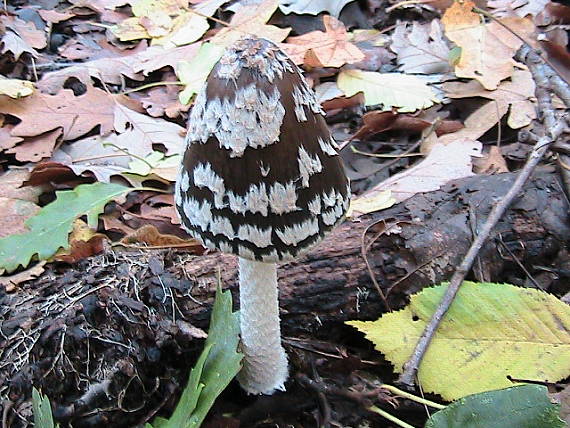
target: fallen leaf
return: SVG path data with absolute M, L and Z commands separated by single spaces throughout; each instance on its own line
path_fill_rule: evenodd
M 2 48 L 1 53 L 4 54 L 10 51 L 14 57 L 14 61 L 18 61 L 22 54 L 27 53 L 36 58 L 38 55 L 37 51 L 18 35 L 11 31 L 6 31 L 1 40 L 2 44 Z
M 176 47 L 187 45 L 200 39 L 202 36 L 209 28 L 208 20 L 203 16 L 197 14 L 192 11 L 188 11 L 174 18 L 171 31 L 167 34 L 161 37 L 157 37 L 153 39 L 153 45 L 161 45 L 167 48 Z
M 2 208 L 2 216 L 0 216 L 0 238 L 15 233 L 21 233 L 27 230 L 24 224 L 26 220 L 37 213 L 40 208 L 37 204 L 40 195 L 43 190 L 39 187 L 24 186 L 24 182 L 29 178 L 30 174 L 27 170 L 12 169 L 0 176 L 0 205 Z
M 13 147 L 17 144 L 23 141 L 24 139 L 20 137 L 15 137 L 11 135 L 11 132 L 14 126 L 15 125 L 5 125 L 0 128 L 0 149 L 5 150 Z
M 104 145 L 109 143 L 117 145 L 117 138 L 116 134 L 111 134 L 106 137 L 96 136 L 87 138 L 68 144 L 64 144 L 53 154 L 52 161 L 69 167 L 78 177 L 87 171 L 92 172 L 98 181 L 108 183 L 113 175 L 119 175 L 128 170 L 129 161 L 133 158 L 127 154 L 118 150 L 114 147 Z
M 1 15 L 0 20 L 5 26 L 14 32 L 29 46 L 34 49 L 44 49 L 47 45 L 47 39 L 46 34 L 43 30 L 38 30 L 32 22 L 27 22 L 17 17 L 8 15 Z
M 42 159 L 51 157 L 56 144 L 62 133 L 62 129 L 60 128 L 32 137 L 29 137 L 14 147 L 6 150 L 6 153 L 15 154 L 16 159 L 21 162 L 37 162 Z
M 13 115 L 22 121 L 12 129 L 12 136 L 31 137 L 62 127 L 64 140 L 70 140 L 78 138 L 92 130 L 95 126 L 101 126 L 101 134 L 107 134 L 112 130 L 113 120 L 114 99 L 104 91 L 96 88 L 88 88 L 87 92 L 80 96 L 75 96 L 72 90 L 64 89 L 55 96 L 44 94 L 37 92 L 27 97 L 17 100 L 6 97 L 0 97 L 0 113 Z
M 391 191 L 385 191 L 377 192 L 370 196 L 363 195 L 356 198 L 351 201 L 346 217 L 350 219 L 355 219 L 365 214 L 386 209 L 394 205 L 396 201 L 391 195 Z
M 493 21 L 488 24 L 483 24 L 479 15 L 472 11 L 474 5 L 472 1 L 467 0 L 461 3 L 456 2 L 446 11 L 442 19 L 447 37 L 461 47 L 461 56 L 455 67 L 455 74 L 459 77 L 476 79 L 488 90 L 496 89 L 499 83 L 512 75 L 516 63 L 513 58 L 514 54 L 523 42 L 498 23 Z M 534 30 L 534 26 L 531 20 L 519 18 L 507 18 L 500 21 L 506 26 L 523 38 L 527 38 Z
M 116 141 L 116 145 L 127 150 L 129 154 L 138 156 L 143 158 L 151 153 L 154 149 L 153 145 L 160 145 L 165 147 L 167 156 L 182 153 L 184 146 L 184 137 L 186 133 L 185 129 L 174 123 L 158 118 L 153 118 L 143 114 L 138 113 L 120 104 L 116 104 L 115 109 L 114 127 L 119 134 Z
M 413 133 L 420 133 L 424 130 L 432 126 L 432 122 L 410 114 L 399 114 L 392 111 L 379 111 L 375 110 L 364 114 L 362 118 L 363 126 L 353 135 L 352 139 L 364 140 L 378 133 L 390 130 L 401 130 Z M 436 125 L 435 132 L 438 135 L 442 135 L 460 130 L 464 126 L 460 122 L 449 120 L 442 120 Z
M 34 92 L 34 86 L 32 82 L 24 80 L 16 79 L 11 79 L 5 78 L 0 76 L 0 95 L 6 95 L 12 98 L 16 98 L 16 99 L 30 95 Z
M 326 12 L 335 17 L 338 17 L 345 5 L 353 1 L 354 0 L 282 0 L 279 6 L 282 12 L 287 15 L 291 13 L 300 14 L 318 15 L 323 12 Z
M 129 170 L 124 172 L 127 174 L 133 174 L 145 177 L 145 179 L 155 179 L 161 181 L 172 182 L 176 181 L 182 160 L 182 155 L 179 154 L 167 157 L 161 152 L 154 151 L 144 158 L 136 159 L 132 160 L 129 164 Z
M 428 23 L 423 24 L 413 20 L 411 28 L 404 22 L 399 22 L 396 27 L 392 36 L 392 42 L 390 47 L 397 55 L 397 61 L 401 70 L 407 73 L 420 73 L 427 74 L 444 73 L 448 72 L 450 68 L 449 59 L 449 47 L 443 38 L 442 26 L 439 20 L 435 19 Z
M 76 16 L 74 13 L 67 12 L 63 13 L 54 10 L 38 9 L 38 13 L 42 18 L 45 21 L 49 23 L 54 24 L 67 20 Z
M 173 235 L 165 234 L 161 234 L 155 226 L 151 225 L 145 225 L 132 233 L 122 238 L 120 242 L 127 244 L 143 244 L 147 246 L 156 247 L 158 246 L 167 248 L 172 247 L 187 247 L 191 249 L 201 249 L 202 247 L 200 243 L 195 239 L 193 238 L 187 240 Z
M 454 400 L 471 394 L 513 386 L 509 376 L 520 379 L 531 379 L 540 382 L 555 382 L 570 375 L 570 308 L 552 295 L 540 290 L 518 287 L 509 284 L 475 283 L 466 281 L 460 289 L 427 351 L 418 372 L 418 379 L 424 390 L 437 393 L 447 400 Z M 411 297 L 410 304 L 402 310 L 385 314 L 378 320 L 369 322 L 350 321 L 347 323 L 361 330 L 392 363 L 396 372 L 402 372 L 402 367 L 412 353 L 413 349 L 446 290 L 447 284 L 428 288 Z
M 332 16 L 324 15 L 323 20 L 325 32 L 319 31 L 315 31 L 295 37 L 289 37 L 286 43 L 282 43 L 281 47 L 290 57 L 297 64 L 304 64 L 311 67 L 340 67 L 345 64 L 358 62 L 364 59 L 364 54 L 353 44 L 348 41 L 348 34 L 343 24 Z
M 481 158 L 475 158 L 473 163 L 474 165 L 474 172 L 478 174 L 495 174 L 500 173 L 509 172 L 509 170 L 505 160 L 501 153 L 500 148 L 496 146 L 490 146 L 488 153 L 484 153 Z
M 465 139 L 452 142 L 446 145 L 440 144 L 435 145 L 424 160 L 406 170 L 392 176 L 365 193 L 365 197 L 373 197 L 380 192 L 391 191 L 394 199 L 399 203 L 419 193 L 423 193 L 437 190 L 449 181 L 474 175 L 472 171 L 472 157 L 480 157 L 482 144 L 480 142 Z
M 106 204 L 110 201 L 122 197 L 132 189 L 112 183 L 95 183 L 77 186 L 74 190 L 56 192 L 56 200 L 45 206 L 34 216 L 26 220 L 25 225 L 29 228 L 24 234 L 14 234 L 0 239 L 0 269 L 5 269 L 8 273 L 16 270 L 19 266 L 26 267 L 34 256 L 38 256 L 39 260 L 44 260 L 53 256 L 60 247 L 68 248 L 68 234 L 72 230 L 74 220 L 82 216 L 87 216 L 87 223 L 92 227 L 96 227 L 99 214 L 103 211 Z
M 179 99 L 182 105 L 188 105 L 193 96 L 199 92 L 216 62 L 220 59 L 224 51 L 222 46 L 208 42 L 201 45 L 196 55 L 189 61 L 180 61 L 176 67 L 176 74 L 185 87 L 179 94 Z
M 38 277 L 45 271 L 44 267 L 47 261 L 41 261 L 30 268 L 16 274 L 9 276 L 4 276 L 0 277 L 0 285 L 3 285 L 6 293 L 12 292 L 16 290 L 16 286 L 24 282 L 34 279 Z
M 190 107 L 189 105 L 183 105 L 179 100 L 179 88 L 173 85 L 167 85 L 169 86 L 153 88 L 149 90 L 146 96 L 140 98 L 141 105 L 145 108 L 148 114 L 153 117 L 161 117 L 165 115 L 169 118 L 173 119 L 179 117 L 182 112 L 187 112 Z
M 290 32 L 290 28 L 281 28 L 271 25 L 266 24 L 267 22 L 275 12 L 279 4 L 279 0 L 266 0 L 259 4 L 245 5 L 236 12 L 231 21 L 229 27 L 223 28 L 209 41 L 225 48 L 244 36 L 244 34 L 251 34 L 261 38 L 265 38 L 277 43 L 283 41 Z
M 488 0 L 487 7 L 495 10 L 492 11 L 495 16 L 499 17 L 508 16 L 512 16 L 514 15 L 522 18 L 528 15 L 537 15 L 545 10 L 546 6 L 550 3 L 550 0 Z
M 189 45 L 173 48 L 166 49 L 161 46 L 152 46 L 145 50 L 137 54 L 135 63 L 132 68 L 136 72 L 141 72 L 146 76 L 155 71 L 168 66 L 176 69 L 178 63 L 182 61 L 190 61 L 198 52 L 202 44 L 200 41 Z
M 104 234 L 98 233 L 92 229 L 83 221 L 79 219 L 76 219 L 73 224 L 73 228 L 69 235 L 69 248 L 61 249 L 53 256 L 53 260 L 69 263 L 74 263 L 91 256 L 101 253 L 104 249 L 104 242 L 108 239 Z
M 438 101 L 435 92 L 423 81 L 415 76 L 397 73 L 386 73 L 368 72 L 352 69 L 354 70 L 344 70 L 340 72 L 337 78 L 337 83 L 340 89 L 349 97 L 359 92 L 363 92 L 365 99 L 365 105 L 381 105 L 383 110 L 389 110 L 396 107 L 400 112 L 413 112 L 420 109 L 424 109 L 429 107 Z
M 507 123 L 512 129 L 518 129 L 527 125 L 537 116 L 533 101 L 535 84 L 529 71 L 523 70 L 518 70 L 513 73 L 511 80 L 502 82 L 495 91 L 486 90 L 478 81 L 471 81 L 466 83 L 454 82 L 448 82 L 443 85 L 444 90 L 449 98 L 481 97 L 492 100 L 484 104 L 472 113 L 464 122 L 465 127 L 457 132 L 440 137 L 439 142 L 446 144 L 457 139 L 467 138 L 475 140 L 479 138 L 500 121 L 503 116 L 509 112 Z

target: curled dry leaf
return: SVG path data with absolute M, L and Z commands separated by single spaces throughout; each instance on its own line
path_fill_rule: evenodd
M 187 239 L 183 239 L 177 236 L 160 233 L 154 225 L 145 225 L 121 239 L 121 243 L 133 245 L 134 244 L 141 244 L 145 246 L 157 247 L 158 246 L 167 248 L 172 247 L 194 249 L 201 252 L 202 248 L 198 241 L 193 238 Z
M 414 133 L 420 133 L 432 125 L 432 122 L 409 114 L 400 114 L 390 111 L 373 111 L 366 113 L 363 117 L 363 126 L 354 134 L 353 139 L 363 140 L 377 133 L 390 130 L 402 130 Z M 451 120 L 442 120 L 436 126 L 435 131 L 437 135 L 443 135 L 447 133 L 455 132 L 463 128 L 463 124 L 457 121 Z
M 0 276 L 0 285 L 4 287 L 5 292 L 8 293 L 15 291 L 17 289 L 16 286 L 22 283 L 36 278 L 41 275 L 45 271 L 44 266 L 46 263 L 46 261 L 40 261 L 32 267 L 16 274 L 8 276 Z
M 106 236 L 90 228 L 86 223 L 79 219 L 76 219 L 73 225 L 73 228 L 69 236 L 69 248 L 65 249 L 61 248 L 53 257 L 54 260 L 70 263 L 75 263 L 81 260 L 94 255 L 100 253 L 104 250 L 105 241 L 108 240 Z
M 296 64 L 304 64 L 311 67 L 340 67 L 345 64 L 359 62 L 365 58 L 364 54 L 355 45 L 348 41 L 348 34 L 343 24 L 332 16 L 324 15 L 323 20 L 325 32 L 319 31 L 315 31 L 299 36 L 287 38 L 287 42 L 280 45 Z

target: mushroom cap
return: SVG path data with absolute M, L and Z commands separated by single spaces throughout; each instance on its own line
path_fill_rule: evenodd
M 176 205 L 183 227 L 208 248 L 235 254 L 247 259 L 268 262 L 290 261 L 319 242 L 344 216 L 349 205 L 350 189 L 336 145 L 324 120 L 324 113 L 297 66 L 270 40 L 248 37 L 240 40 L 226 50 L 211 72 L 196 99 L 190 115 L 185 153 L 176 185 Z

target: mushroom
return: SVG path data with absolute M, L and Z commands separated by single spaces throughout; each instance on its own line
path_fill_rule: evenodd
M 303 77 L 299 68 L 273 43 L 265 39 L 245 37 L 226 50 L 209 75 L 203 88 L 197 96 L 190 115 L 184 155 L 175 190 L 176 205 L 183 227 L 206 247 L 239 255 L 240 322 L 244 366 L 238 375 L 238 381 L 247 392 L 255 394 L 270 394 L 283 389 L 288 376 L 287 357 L 281 343 L 276 263 L 294 260 L 323 239 L 324 235 L 343 219 L 349 204 L 350 189 L 336 145 L 324 120 L 324 112 Z

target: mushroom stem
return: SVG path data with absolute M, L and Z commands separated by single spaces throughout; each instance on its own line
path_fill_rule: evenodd
M 273 263 L 267 263 L 249 260 L 239 257 L 240 310 L 240 321 L 242 345 L 242 351 L 244 355 L 244 365 L 237 378 L 241 385 L 248 393 L 257 394 L 271 394 L 278 390 L 285 390 L 284 383 L 288 376 L 287 357 L 281 342 L 277 279 L 277 265 Z

